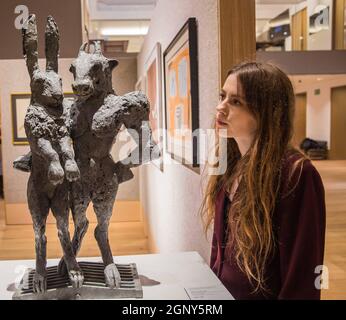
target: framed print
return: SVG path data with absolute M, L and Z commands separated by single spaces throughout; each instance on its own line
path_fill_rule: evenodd
M 190 18 L 185 24 L 173 40 L 164 53 L 165 106 L 166 130 L 166 148 L 171 157 L 194 171 L 199 173 L 198 135 L 199 123 L 199 107 L 198 84 L 198 61 L 197 38 L 197 26 L 195 18 Z
M 11 94 L 11 102 L 12 120 L 13 142 L 14 145 L 25 145 L 29 144 L 26 135 L 24 125 L 24 121 L 27 109 L 29 107 L 31 99 L 31 93 L 17 93 L 15 94 Z M 75 97 L 73 93 L 68 92 L 63 94 L 65 99 L 70 99 L 74 102 Z
M 153 136 L 153 140 L 159 145 L 160 151 L 161 156 L 157 159 L 152 160 L 152 163 L 163 172 L 163 119 L 162 96 L 162 68 L 161 49 L 161 44 L 157 42 L 145 64 L 146 76 L 146 94 L 150 103 L 150 113 L 149 120 L 152 131 Z
M 27 145 L 28 141 L 26 135 L 24 125 L 24 120 L 27 109 L 30 105 L 31 95 L 30 93 L 20 93 L 18 94 L 11 94 L 11 101 L 12 121 L 13 143 L 15 145 Z
M 75 100 L 75 96 L 73 92 L 67 92 L 65 93 L 64 94 L 64 99 L 67 99 L 72 101 L 73 103 Z

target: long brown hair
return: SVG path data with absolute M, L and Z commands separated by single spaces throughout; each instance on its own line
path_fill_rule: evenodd
M 243 91 L 247 106 L 257 121 L 258 129 L 252 145 L 246 155 L 241 156 L 237 143 L 233 138 L 227 138 L 227 168 L 224 174 L 210 176 L 201 208 L 201 213 L 204 219 L 206 232 L 214 219 L 216 198 L 222 188 L 228 190 L 236 178 L 241 177 L 237 194 L 233 201 L 228 215 L 227 226 L 228 233 L 227 248 L 232 244 L 234 256 L 240 269 L 244 272 L 253 286 L 255 291 L 262 289 L 268 291 L 265 284 L 265 267 L 275 251 L 275 238 L 273 230 L 272 217 L 280 191 L 281 177 L 281 166 L 285 153 L 290 151 L 297 152 L 290 144 L 293 132 L 293 123 L 295 99 L 293 87 L 287 75 L 275 65 L 266 63 L 246 62 L 235 66 L 229 71 L 228 75 L 236 75 Z M 217 152 L 223 151 L 217 148 Z

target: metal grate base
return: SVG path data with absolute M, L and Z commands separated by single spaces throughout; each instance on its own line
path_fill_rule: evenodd
M 35 269 L 28 269 L 22 279 L 19 287 L 13 296 L 13 300 L 45 300 L 49 299 L 60 300 L 91 299 L 106 299 L 129 298 L 143 298 L 143 292 L 135 263 L 127 264 L 115 264 L 120 274 L 121 278 L 120 288 L 111 289 L 105 286 L 104 269 L 104 264 L 92 262 L 78 262 L 84 274 L 84 282 L 82 288 L 75 289 L 71 285 L 68 276 L 63 277 L 57 273 L 57 266 L 47 267 L 47 292 L 38 294 L 33 292 L 33 287 L 32 282 Z

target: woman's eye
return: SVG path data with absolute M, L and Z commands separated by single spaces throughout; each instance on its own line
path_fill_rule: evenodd
M 219 94 L 219 100 L 222 101 L 225 99 L 225 95 L 223 94 Z
M 232 99 L 231 102 L 231 104 L 236 106 L 240 106 L 243 104 L 239 101 L 241 100 L 236 99 Z

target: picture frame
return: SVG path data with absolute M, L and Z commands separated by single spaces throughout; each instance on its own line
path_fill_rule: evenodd
M 12 128 L 12 141 L 13 145 L 27 145 L 29 144 L 28 140 L 26 136 L 24 125 L 24 120 L 27 109 L 29 107 L 31 99 L 31 93 L 17 93 L 15 94 L 11 94 L 11 106 Z
M 166 147 L 167 153 L 174 159 L 195 172 L 200 174 L 200 167 L 198 147 L 199 139 L 198 135 L 199 123 L 199 95 L 198 72 L 198 52 L 197 23 L 196 18 L 189 18 L 188 20 L 176 35 L 163 54 L 164 66 L 164 91 L 165 95 Z
M 26 136 L 24 125 L 24 119 L 31 100 L 31 93 L 12 93 L 11 96 L 11 106 L 12 128 L 12 141 L 13 145 L 27 145 L 29 144 L 28 140 Z M 75 99 L 74 93 L 70 92 L 64 93 L 64 98 L 71 99 Z
M 164 171 L 163 164 L 164 128 L 163 114 L 162 87 L 162 56 L 161 45 L 160 43 L 156 43 L 145 63 L 145 84 L 146 94 L 150 103 L 150 113 L 149 120 L 153 135 L 153 139 L 159 147 L 160 153 L 160 158 L 152 160 L 152 164 L 158 168 L 162 172 Z

